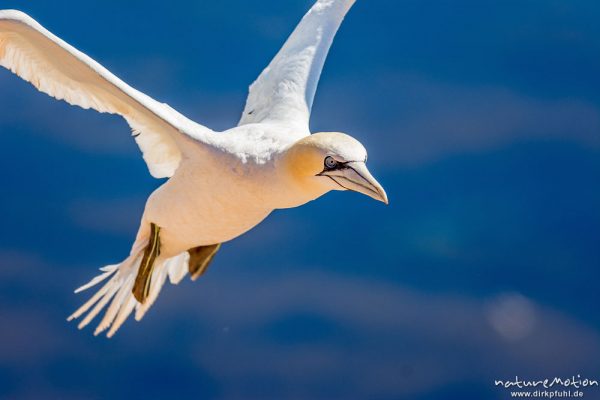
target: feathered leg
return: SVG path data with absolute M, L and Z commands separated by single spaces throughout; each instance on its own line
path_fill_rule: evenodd
M 213 259 L 216 253 L 220 249 L 221 244 L 216 244 L 214 245 L 204 246 L 200 246 L 195 248 L 189 249 L 188 252 L 190 254 L 189 267 L 189 272 L 192 280 L 196 280 L 207 271 L 208 266 Z
M 133 287 L 132 292 L 135 298 L 142 304 L 144 304 L 149 294 L 151 286 L 151 281 L 156 259 L 160 254 L 160 227 L 153 223 L 150 223 L 150 235 L 148 244 L 144 251 L 144 253 Z

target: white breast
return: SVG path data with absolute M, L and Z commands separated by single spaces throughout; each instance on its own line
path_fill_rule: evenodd
M 245 136 L 257 139 L 251 146 L 239 147 L 240 140 L 224 132 L 224 138 L 236 139 L 240 151 L 233 153 L 228 151 L 202 152 L 182 161 L 178 169 L 172 177 L 149 197 L 144 214 L 142 224 L 154 223 L 161 227 L 161 253 L 168 257 L 197 246 L 226 242 L 242 234 L 260 223 L 276 206 L 273 200 L 275 194 L 281 191 L 279 179 L 273 160 L 278 148 L 283 146 L 267 134 L 258 134 Z

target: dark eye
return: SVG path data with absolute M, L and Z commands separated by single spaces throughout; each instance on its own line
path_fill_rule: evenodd
M 327 156 L 324 161 L 324 165 L 326 169 L 333 169 L 337 167 L 338 163 L 333 157 L 329 156 Z

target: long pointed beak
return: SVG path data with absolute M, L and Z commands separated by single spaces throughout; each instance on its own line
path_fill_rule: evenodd
M 383 188 L 371 174 L 368 170 L 364 162 L 349 162 L 345 164 L 346 168 L 324 172 L 320 174 L 329 177 L 345 189 L 355 191 L 364 194 L 382 202 L 389 204 L 386 192 Z

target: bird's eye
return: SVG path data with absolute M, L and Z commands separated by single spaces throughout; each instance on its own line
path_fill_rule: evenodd
M 333 157 L 329 156 L 327 156 L 324 161 L 325 168 L 328 169 L 333 169 L 337 167 L 338 163 Z

